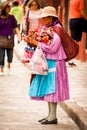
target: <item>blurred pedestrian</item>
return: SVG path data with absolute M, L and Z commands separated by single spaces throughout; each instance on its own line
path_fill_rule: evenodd
M 6 36 L 5 37 L 10 39 L 12 36 L 14 41 L 14 32 L 13 34 L 14 28 L 15 30 L 18 35 L 19 41 L 20 39 L 20 35 L 19 30 L 17 26 L 17 22 L 14 16 L 9 14 L 10 10 L 10 3 L 8 2 L 3 2 L 0 7 L 1 12 L 0 15 L 0 37 Z M 11 67 L 11 65 L 13 57 L 13 48 L 4 48 L 0 47 L 0 75 L 3 75 L 4 73 L 5 59 L 5 50 L 7 54 L 7 63 L 8 61 L 7 68 L 10 69 Z M 1 43 L 1 39 L 0 41 Z
M 23 21 L 23 30 L 28 33 L 29 31 L 38 30 L 39 26 L 39 23 L 38 16 L 41 14 L 42 10 L 40 7 L 40 5 L 38 1 L 36 0 L 31 0 L 28 4 L 29 10 L 26 11 Z M 28 26 L 26 26 L 26 22 L 27 22 Z
M 31 0 L 28 4 L 29 9 L 27 10 L 26 11 L 25 16 L 23 18 L 23 24 L 21 25 L 23 25 L 24 39 L 26 38 L 26 41 L 28 45 L 28 47 L 31 47 L 30 49 L 32 50 L 32 47 L 34 47 L 36 46 L 29 44 L 29 41 L 28 43 L 27 39 L 25 35 L 29 35 L 27 34 L 31 31 L 37 31 L 38 33 L 39 28 L 40 30 L 41 24 L 40 20 L 38 20 L 38 16 L 41 14 L 42 10 L 40 7 L 40 5 L 38 1 L 36 0 Z M 29 52 L 28 54 L 25 50 L 24 53 L 24 54 L 22 62 L 24 63 L 30 60 L 28 58 L 29 56 Z M 24 60 L 25 58 L 25 62 Z
M 57 113 L 56 115 L 57 107 L 57 103 L 62 102 L 69 99 L 69 91 L 68 78 L 66 65 L 65 61 L 66 57 L 66 55 L 64 51 L 61 43 L 61 39 L 59 35 L 55 32 L 54 31 L 54 27 L 58 27 L 62 28 L 58 19 L 58 17 L 56 13 L 56 9 L 55 8 L 51 6 L 46 6 L 48 7 L 43 8 L 41 16 L 40 14 L 39 17 L 40 19 L 41 17 L 44 24 L 44 25 L 41 29 L 40 33 L 41 37 L 43 36 L 42 40 L 40 42 L 36 42 L 38 41 L 34 39 L 31 39 L 31 44 L 37 45 L 37 46 L 39 45 L 43 51 L 47 60 L 48 66 L 48 74 L 46 75 L 39 75 L 39 74 L 34 77 L 29 88 L 29 96 L 30 96 L 32 100 L 39 100 L 46 101 L 48 104 L 48 112 L 49 110 L 47 117 L 44 118 L 38 121 L 45 125 L 46 124 L 57 124 Z M 46 37 L 48 33 L 51 37 L 51 39 L 49 36 L 49 39 L 44 41 L 44 37 L 45 35 Z M 45 34 L 46 32 L 46 35 Z M 43 35 L 44 33 L 44 36 Z
M 78 46 L 81 46 L 79 42 L 80 41 L 81 41 L 82 36 L 82 32 L 83 32 L 87 33 L 87 14 L 85 12 L 85 0 L 70 0 L 69 7 L 69 24 L 70 28 L 71 36 L 73 39 L 74 40 L 80 45 Z M 82 54 L 82 50 L 84 52 L 85 47 L 84 45 L 81 49 L 81 51 L 79 51 L 79 56 L 81 52 Z M 69 62 L 69 65 L 74 66 L 76 66 L 76 64 L 72 62 Z M 80 61 L 80 56 L 79 59 Z
M 16 0 L 12 2 L 12 6 L 10 12 L 10 14 L 14 15 L 14 17 L 15 17 L 17 21 L 17 25 L 19 28 L 20 30 L 20 24 L 22 19 L 23 13 L 22 9 L 18 2 L 18 0 L 17 2 Z

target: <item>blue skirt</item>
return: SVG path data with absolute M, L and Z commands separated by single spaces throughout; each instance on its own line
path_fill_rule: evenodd
M 29 96 L 36 97 L 43 97 L 47 94 L 50 94 L 55 93 L 56 85 L 55 79 L 56 77 L 56 61 L 54 60 L 47 60 L 48 64 L 48 68 L 49 70 L 47 75 L 36 75 L 33 80 L 29 88 Z

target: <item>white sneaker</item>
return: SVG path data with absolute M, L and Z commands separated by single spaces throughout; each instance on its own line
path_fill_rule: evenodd
M 3 76 L 4 74 L 4 72 L 0 72 L 0 76 Z
M 7 69 L 6 72 L 7 75 L 11 74 L 11 69 Z

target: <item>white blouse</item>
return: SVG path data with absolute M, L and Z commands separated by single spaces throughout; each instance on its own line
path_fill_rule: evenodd
M 28 16 L 29 20 L 28 18 L 29 22 L 29 30 L 37 30 L 39 27 L 39 23 L 38 16 L 41 14 L 42 10 L 43 9 L 40 9 L 38 10 L 34 12 L 33 13 L 30 9 L 29 14 L 29 18 Z

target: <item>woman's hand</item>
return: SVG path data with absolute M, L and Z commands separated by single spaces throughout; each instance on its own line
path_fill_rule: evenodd
M 18 41 L 20 42 L 21 41 L 21 37 L 20 33 L 16 36 L 18 36 Z
M 26 32 L 27 30 L 26 25 L 23 25 L 23 31 Z
M 37 46 L 38 45 L 38 41 L 34 40 L 36 39 L 30 38 L 30 44 L 36 45 Z
M 18 27 L 16 27 L 15 30 L 17 34 L 19 42 L 20 40 L 21 42 L 21 35 Z

